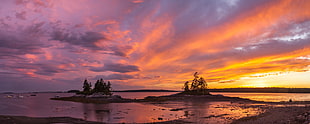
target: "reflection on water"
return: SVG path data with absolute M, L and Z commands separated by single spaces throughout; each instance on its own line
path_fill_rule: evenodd
M 0 94 L 0 115 L 15 115 L 35 117 L 69 117 L 78 118 L 91 121 L 107 122 L 112 123 L 120 123 L 124 122 L 129 123 L 137 123 L 156 122 L 180 119 L 187 121 L 198 123 L 230 123 L 232 120 L 261 113 L 263 111 L 258 107 L 254 107 L 244 104 L 225 102 L 212 102 L 190 101 L 185 102 L 175 101 L 163 102 L 150 104 L 148 103 L 121 103 L 99 104 L 88 104 L 63 101 L 50 100 L 48 99 L 57 96 L 63 97 L 75 95 L 68 93 L 39 93 L 34 96 L 30 94 Z M 222 94 L 228 96 L 240 97 L 266 101 L 284 101 L 284 99 L 303 100 L 310 100 L 309 95 L 307 94 L 292 94 L 270 93 L 211 93 L 214 94 Z M 173 94 L 176 92 L 165 92 L 161 94 L 159 92 L 147 93 L 116 93 L 127 98 L 135 98 L 139 99 L 148 96 L 156 96 Z
M 34 96 L 30 96 L 30 94 L 18 94 L 11 95 L 14 97 L 9 97 L 5 94 L 1 94 L 0 101 L 0 115 L 15 115 L 35 117 L 69 117 L 80 118 L 85 120 L 94 121 L 114 123 L 120 123 L 124 122 L 129 123 L 140 123 L 155 122 L 173 120 L 177 119 L 182 118 L 183 112 L 181 111 L 170 111 L 170 108 L 163 107 L 157 106 L 151 104 L 133 103 L 121 103 L 99 104 L 88 104 L 72 102 L 50 100 L 48 99 L 58 95 L 61 97 L 66 96 L 71 96 L 74 94 L 62 93 L 57 94 L 53 93 L 41 93 Z M 20 95 L 25 97 L 17 97 Z
M 193 101 L 181 102 L 169 101 L 171 102 L 167 102 L 158 104 L 160 106 L 179 108 L 183 108 L 182 109 L 186 118 L 182 120 L 197 123 L 222 124 L 229 123 L 230 123 L 234 120 L 244 117 L 257 115 L 263 112 L 259 107 L 250 107 L 253 105 L 243 105 L 235 103 L 225 102 L 205 102 Z
M 83 106 L 84 118 L 82 119 L 89 120 L 93 120 L 103 122 L 116 123 L 120 123 L 124 122 L 129 123 L 143 123 L 152 122 L 165 121 L 179 119 L 183 114 L 183 112 L 179 111 L 169 111 L 170 109 L 169 108 L 156 106 L 150 104 L 130 103 L 111 103 L 109 104 L 84 104 Z
M 289 101 L 290 99 L 294 101 L 310 101 L 310 94 L 308 93 L 235 93 L 217 92 L 213 92 L 210 94 L 221 94 L 225 96 L 236 97 L 247 98 L 253 100 L 261 101 L 272 102 Z
M 169 95 L 178 93 L 180 92 L 113 92 L 113 95 L 119 95 L 123 97 L 123 98 L 138 99 L 142 99 L 148 96 L 158 96 Z

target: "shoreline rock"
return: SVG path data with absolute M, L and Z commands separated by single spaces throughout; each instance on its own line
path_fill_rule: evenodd
M 276 107 L 268 107 L 264 109 L 267 110 L 263 113 L 256 116 L 246 117 L 233 121 L 232 124 L 249 124 L 247 123 L 255 124 L 261 124 L 265 123 L 276 124 L 309 124 L 310 122 L 310 106 L 305 105 L 304 107 L 300 106 L 296 106 Z
M 82 119 L 67 117 L 35 117 L 19 116 L 1 115 L 0 116 L 0 120 L 1 124 L 51 124 L 62 123 L 79 124 L 104 124 L 100 122 L 86 121 Z
M 116 95 L 112 95 L 114 96 L 93 96 L 95 97 L 91 96 L 76 96 L 66 97 L 50 98 L 52 100 L 70 101 L 74 102 L 89 103 L 99 104 L 112 103 L 124 103 L 133 102 L 133 100 L 131 99 L 127 99 L 120 97 L 122 96 Z

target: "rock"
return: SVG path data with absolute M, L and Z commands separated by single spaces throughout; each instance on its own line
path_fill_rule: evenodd
M 183 108 L 178 108 L 174 109 L 169 110 L 171 111 L 179 111 L 185 109 Z
M 111 111 L 109 110 L 95 110 L 96 113 L 100 113 L 104 112 L 109 113 Z
M 163 118 L 159 117 L 158 116 L 158 120 L 163 120 Z
M 113 117 L 113 119 L 124 119 L 126 117 Z
M 148 96 L 143 99 L 154 99 L 159 97 L 153 96 Z
M 121 99 L 123 98 L 119 95 L 114 95 L 113 94 L 112 99 Z

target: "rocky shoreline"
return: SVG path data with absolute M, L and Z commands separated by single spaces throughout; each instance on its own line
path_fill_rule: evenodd
M 0 120 L 1 124 L 54 124 L 59 123 L 74 124 L 101 124 L 103 123 L 99 122 L 86 121 L 82 119 L 73 118 L 69 117 L 34 117 L 18 116 L 0 115 Z
M 128 99 L 122 98 L 122 97 L 117 95 L 111 96 L 94 97 L 83 96 L 79 95 L 79 96 L 64 97 L 52 98 L 49 99 L 53 100 L 70 101 L 74 102 L 89 103 L 99 104 L 114 103 L 122 103 L 135 102 L 135 100 L 133 99 Z
M 306 105 L 302 106 L 295 106 L 275 107 L 267 107 L 265 112 L 256 116 L 242 118 L 234 121 L 233 122 L 232 124 L 260 124 L 264 123 L 269 124 L 309 124 L 310 122 L 310 105 Z

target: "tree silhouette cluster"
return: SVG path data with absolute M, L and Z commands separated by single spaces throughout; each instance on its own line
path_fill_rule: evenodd
M 86 95 L 90 95 L 96 93 L 98 93 L 104 95 L 112 95 L 111 90 L 112 90 L 110 81 L 105 82 L 102 78 L 99 80 L 97 80 L 93 89 L 91 88 L 92 86 L 90 81 L 89 83 L 87 79 L 84 80 L 83 87 L 83 91 L 80 93 Z
M 199 72 L 195 72 L 193 76 L 194 76 L 194 79 L 190 81 L 186 81 L 184 84 L 184 93 L 189 94 L 196 95 L 194 94 L 200 95 L 204 95 L 209 94 L 208 90 L 207 89 L 207 83 L 204 78 L 199 76 L 198 73 Z

